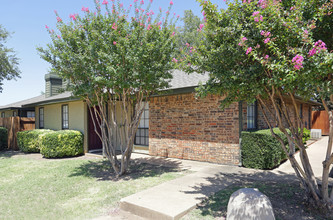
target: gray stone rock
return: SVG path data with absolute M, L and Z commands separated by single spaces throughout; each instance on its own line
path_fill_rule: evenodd
M 262 193 L 258 189 L 252 188 L 244 188 L 240 189 L 232 194 L 229 200 L 227 210 L 227 220 L 275 220 L 274 214 L 273 210 L 272 205 L 268 197 Z

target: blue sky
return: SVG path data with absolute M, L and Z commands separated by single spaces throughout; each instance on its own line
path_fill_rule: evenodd
M 81 12 L 82 7 L 94 8 L 94 4 L 93 0 L 17 0 L 13 1 L 5 0 L 0 0 L 0 24 L 10 32 L 14 32 L 7 42 L 7 46 L 15 50 L 20 61 L 21 78 L 9 81 L 4 81 L 3 91 L 0 95 L 0 106 L 40 95 L 45 86 L 44 79 L 44 75 L 48 73 L 50 65 L 39 57 L 36 48 L 38 46 L 44 46 L 50 42 L 50 37 L 45 28 L 45 24 L 55 29 L 56 23 L 56 17 L 53 10 L 57 10 L 59 14 L 65 21 L 69 19 L 69 14 Z M 202 17 L 200 5 L 194 0 L 173 0 L 174 4 L 171 12 L 183 17 L 183 11 L 191 9 L 196 15 Z M 165 10 L 169 5 L 170 0 L 154 0 L 152 7 L 156 12 L 160 6 Z M 212 0 L 213 3 L 217 4 L 221 7 L 225 7 L 224 0 Z M 122 0 L 125 6 L 129 6 L 134 0 Z M 148 0 L 144 1 L 148 4 Z

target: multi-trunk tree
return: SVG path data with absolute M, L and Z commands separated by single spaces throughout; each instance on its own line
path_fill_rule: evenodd
M 324 158 L 322 180 L 320 185 L 313 172 L 306 149 L 302 140 L 304 124 L 300 115 L 300 110 L 296 99 L 299 96 L 305 99 L 310 99 L 315 94 L 321 97 L 325 106 L 325 97 L 332 97 L 332 72 L 332 54 L 322 40 L 314 38 L 314 34 L 322 31 L 315 28 L 319 22 L 331 15 L 332 7 L 332 1 L 307 1 L 297 0 L 289 1 L 267 0 L 256 0 L 232 1 L 228 3 L 228 9 L 219 9 L 209 1 L 200 0 L 206 19 L 203 30 L 197 33 L 203 35 L 205 42 L 198 47 L 190 51 L 185 47 L 182 59 L 183 68 L 189 72 L 209 72 L 210 78 L 206 85 L 202 86 L 198 93 L 203 96 L 209 93 L 224 95 L 224 99 L 220 106 L 225 107 L 234 102 L 241 101 L 252 102 L 256 100 L 265 117 L 266 122 L 271 129 L 272 135 L 278 139 L 309 198 L 322 208 L 332 211 L 333 199 L 333 190 L 328 185 L 329 168 L 333 161 L 332 147 L 333 127 L 333 118 L 330 112 L 330 121 L 331 129 L 326 158 Z M 272 128 L 276 126 L 289 138 L 287 147 Z M 296 161 L 295 154 L 297 147 L 300 152 L 301 163 Z M 305 10 L 312 13 L 305 14 Z
M 100 138 L 107 157 L 111 163 L 113 168 L 118 176 L 123 174 L 127 171 L 133 147 L 135 135 L 144 107 L 150 96 L 157 93 L 162 89 L 167 88 L 169 80 L 173 77 L 170 72 L 173 68 L 173 55 L 175 44 L 174 33 L 174 23 L 169 19 L 172 0 L 167 11 L 160 10 L 156 15 L 150 8 L 152 0 L 145 7 L 145 2 L 136 0 L 127 8 L 119 1 L 109 1 L 105 0 L 102 2 L 96 1 L 96 9 L 82 8 L 83 14 L 70 14 L 70 23 L 65 23 L 57 12 L 57 32 L 47 28 L 53 41 L 44 48 L 38 48 L 42 58 L 52 64 L 52 70 L 65 79 L 70 80 L 70 88 L 76 96 L 82 97 L 90 107 L 90 113 L 94 119 L 95 130 Z
M 9 80 L 14 79 L 20 76 L 20 72 L 18 68 L 19 61 L 15 54 L 14 50 L 11 48 L 6 47 L 5 43 L 10 35 L 8 31 L 0 25 L 0 92 L 2 92 L 3 79 L 4 80 Z

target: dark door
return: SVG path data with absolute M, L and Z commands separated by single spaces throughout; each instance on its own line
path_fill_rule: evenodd
M 92 150 L 102 150 L 102 143 L 99 137 L 95 131 L 95 129 L 92 117 L 88 106 L 88 142 L 89 146 L 88 147 L 89 151 Z M 91 109 L 93 114 L 93 117 L 96 119 L 94 112 L 94 109 Z M 97 131 L 100 132 L 100 129 L 98 125 L 96 124 Z

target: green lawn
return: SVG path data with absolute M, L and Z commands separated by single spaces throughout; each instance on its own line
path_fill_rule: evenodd
M 123 178 L 117 179 L 110 172 L 110 166 L 108 161 L 100 159 L 82 159 L 84 158 L 51 160 L 36 158 L 30 155 L 16 155 L 0 152 L 0 219 L 87 219 L 103 215 L 107 215 L 111 209 L 117 206 L 120 199 L 134 193 L 180 176 L 184 173 L 176 169 L 150 165 L 145 163 L 141 164 L 133 162 L 130 173 Z

